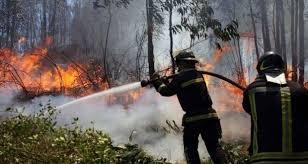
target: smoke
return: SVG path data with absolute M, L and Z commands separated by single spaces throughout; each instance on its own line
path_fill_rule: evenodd
M 0 105 L 1 109 L 4 108 L 6 108 L 10 106 L 14 97 L 15 97 L 16 93 L 12 90 L 5 88 L 0 88 Z
M 139 99 L 133 104 L 126 107 L 118 104 L 112 105 L 108 105 L 102 97 L 98 98 L 89 99 L 76 104 L 72 104 L 61 109 L 61 113 L 58 118 L 59 125 L 69 124 L 74 118 L 78 117 L 80 126 L 85 128 L 92 127 L 102 130 L 110 135 L 115 145 L 120 145 L 128 143 L 138 144 L 152 155 L 159 158 L 163 157 L 173 161 L 179 161 L 184 160 L 182 134 L 171 130 L 168 134 L 162 127 L 168 128 L 165 120 L 174 120 L 179 127 L 181 127 L 181 121 L 183 113 L 176 97 L 169 97 L 171 98 L 162 97 L 152 89 L 146 89 Z M 240 102 L 237 101 L 241 98 L 236 98 L 231 94 L 220 88 L 215 88 L 209 86 L 214 104 L 214 108 L 217 110 L 221 120 L 223 132 L 223 140 L 231 142 L 240 139 L 248 139 L 250 126 L 249 121 L 249 117 L 238 109 Z M 30 102 L 22 104 L 15 104 L 16 108 L 20 109 L 24 108 L 24 113 L 32 113 L 41 108 L 40 104 L 46 104 L 50 102 L 52 106 L 58 106 L 74 100 L 74 98 L 62 96 L 52 97 L 54 96 L 45 96 L 34 99 Z M 207 158 L 208 156 L 205 146 L 200 137 L 199 147 L 200 157 Z M 2 103 L 11 104 L 15 101 L 9 99 L 4 92 L 0 92 L 0 96 Z M 3 103 L 4 97 L 7 97 L 7 101 Z
M 152 90 L 146 90 L 137 102 L 126 107 L 119 105 L 108 106 L 105 101 L 89 100 L 85 103 L 78 103 L 78 105 L 71 105 L 62 110 L 61 115 L 61 120 L 69 121 L 74 117 L 78 117 L 81 125 L 84 127 L 94 127 L 98 129 L 102 129 L 104 132 L 108 133 L 113 140 L 115 145 L 119 145 L 131 142 L 131 143 L 140 145 L 151 154 L 159 158 L 164 157 L 173 160 L 180 160 L 184 159 L 183 153 L 182 138 L 181 134 L 172 133 L 168 134 L 164 131 L 162 127 L 166 127 L 166 120 L 174 120 L 180 127 L 183 113 L 177 101 L 176 97 L 166 98 L 160 96 Z M 205 151 L 203 154 L 206 155 Z

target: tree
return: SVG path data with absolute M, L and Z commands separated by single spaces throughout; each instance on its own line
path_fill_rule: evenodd
M 304 9 L 305 7 L 304 0 L 299 0 L 299 34 L 299 83 L 303 85 L 304 84 L 305 68 L 305 31 L 304 24 L 305 26 L 304 17 Z
M 281 54 L 286 64 L 287 64 L 287 54 L 286 41 L 286 37 L 285 22 L 285 18 L 284 5 L 283 0 L 278 0 L 277 4 L 279 5 L 279 12 L 280 18 L 279 16 L 280 20 L 280 32 L 281 32 L 280 36 L 281 42 L 280 40 L 281 45 L 280 48 Z
M 42 3 L 42 14 L 41 29 L 41 41 L 44 41 L 47 37 L 47 0 L 43 0 Z
M 257 31 L 255 18 L 252 7 L 252 0 L 249 0 L 250 14 L 250 15 L 252 22 L 254 36 L 254 40 L 255 48 L 257 59 L 259 59 L 260 55 L 258 46 L 258 42 Z
M 276 0 L 275 3 L 275 22 L 274 26 L 275 32 L 274 31 L 275 46 L 276 52 L 279 54 L 281 54 L 281 38 L 280 34 L 281 36 L 280 29 L 281 31 L 280 26 L 281 20 L 280 9 L 281 9 L 279 0 Z
M 172 67 L 172 72 L 174 75 L 175 71 L 175 61 L 173 55 L 173 33 L 172 29 L 173 23 L 172 17 L 173 11 L 173 0 L 168 0 L 166 4 L 168 8 L 169 12 L 169 30 L 170 46 L 170 56 Z
M 190 32 L 191 44 L 196 40 L 201 38 L 206 39 L 211 35 L 213 35 L 217 38 L 224 42 L 229 41 L 235 38 L 239 38 L 238 30 L 238 24 L 236 20 L 230 21 L 232 22 L 223 27 L 219 20 L 214 18 L 214 11 L 208 3 L 208 1 L 193 0 L 189 2 L 184 1 L 184 3 L 177 11 L 181 16 L 181 24 L 175 25 L 174 28 L 175 33 L 181 32 L 185 30 Z M 219 43 L 216 41 L 217 48 L 221 48 Z
M 104 78 L 109 86 L 111 86 L 110 77 L 111 71 L 109 68 L 108 59 L 107 57 L 109 52 L 108 51 L 108 47 L 110 34 L 110 30 L 113 18 L 113 15 L 111 9 L 112 5 L 114 5 L 117 7 L 127 7 L 127 6 L 130 2 L 130 0 L 119 0 L 117 1 L 105 0 L 102 2 L 101 2 L 98 0 L 97 0 L 93 2 L 93 7 L 94 9 L 101 8 L 107 8 L 108 14 L 108 19 L 107 24 L 106 35 L 104 44 L 103 57 L 104 74 Z
M 155 72 L 154 53 L 153 36 L 154 26 L 153 16 L 154 18 L 154 4 L 153 0 L 146 0 L 146 4 L 147 26 L 148 44 L 148 56 L 149 74 L 150 78 Z
M 261 12 L 261 19 L 262 29 L 263 43 L 264 51 L 268 51 L 271 50 L 271 45 L 270 38 L 269 27 L 267 15 L 267 0 L 259 0 Z
M 297 51 L 297 36 L 298 36 L 297 32 L 297 28 L 298 20 L 297 22 L 298 16 L 297 7 L 298 5 L 297 0 L 293 0 L 295 1 L 291 1 L 291 38 L 291 43 L 292 61 L 292 79 L 293 81 L 297 81 L 298 80 L 297 67 L 298 62 Z
M 163 11 L 167 11 L 169 16 L 169 32 L 170 48 L 169 53 L 170 51 L 170 56 L 172 68 L 172 72 L 174 75 L 175 71 L 175 66 L 176 68 L 175 61 L 173 55 L 173 34 L 175 33 L 173 27 L 173 19 L 172 17 L 174 9 L 179 6 L 185 3 L 185 1 L 181 0 L 167 0 L 163 1 L 160 1 L 161 4 L 160 4 Z

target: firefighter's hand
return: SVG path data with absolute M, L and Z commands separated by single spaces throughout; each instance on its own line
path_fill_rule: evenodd
M 154 73 L 151 77 L 151 80 L 154 81 L 159 80 L 161 78 L 159 74 L 158 73 Z

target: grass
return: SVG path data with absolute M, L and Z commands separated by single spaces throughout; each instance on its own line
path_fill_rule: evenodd
M 121 147 L 113 146 L 111 139 L 108 135 L 99 130 L 92 128 L 82 130 L 77 123 L 78 119 L 76 118 L 69 127 L 61 127 L 57 126 L 56 117 L 56 110 L 50 106 L 46 106 L 36 114 L 32 115 L 24 115 L 13 109 L 8 109 L 7 112 L 10 112 L 12 116 L 1 121 L 0 138 L 0 163 L 120 163 L 118 164 L 140 163 L 144 164 L 151 163 L 166 163 L 165 159 L 157 160 L 146 153 L 136 145 L 125 145 Z
M 156 159 L 148 154 L 136 145 L 132 145 L 114 146 L 110 137 L 102 131 L 93 128 L 81 129 L 78 125 L 78 118 L 73 119 L 71 124 L 64 127 L 57 125 L 56 118 L 58 114 L 54 108 L 49 105 L 43 107 L 40 111 L 32 115 L 24 115 L 16 110 L 11 108 L 5 110 L 9 113 L 10 117 L 4 118 L 0 122 L 0 163 L 74 163 L 102 163 L 107 164 L 111 163 L 124 164 L 150 164 L 154 163 L 161 164 L 167 163 L 167 159 Z M 223 146 L 226 151 L 231 163 L 242 164 L 248 159 L 246 152 L 245 142 L 237 142 L 235 143 L 223 143 Z M 180 129 L 175 123 L 168 122 L 169 128 L 179 134 Z M 212 162 L 208 159 L 203 161 L 204 164 L 209 164 Z

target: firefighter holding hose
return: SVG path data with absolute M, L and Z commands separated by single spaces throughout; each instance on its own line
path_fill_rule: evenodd
M 275 164 L 281 164 L 285 163 L 289 164 L 298 163 L 308 163 L 308 108 L 307 110 L 308 93 L 307 89 L 295 82 L 287 81 L 284 73 L 286 69 L 286 66 L 280 55 L 271 51 L 266 53 L 259 59 L 257 67 L 258 76 L 254 82 L 248 86 L 244 93 L 243 102 L 243 109 L 251 115 L 251 145 L 249 149 L 249 153 L 251 157 L 250 163 Z
M 152 77 L 153 84 L 157 92 L 158 92 L 163 96 L 172 96 L 176 94 L 181 106 L 185 113 L 183 117 L 182 124 L 184 127 L 183 135 L 184 151 L 187 163 L 192 164 L 197 164 L 201 163 L 198 151 L 198 137 L 201 135 L 211 158 L 215 164 L 226 164 L 227 162 L 226 156 L 221 146 L 219 141 L 222 136 L 220 121 L 215 110 L 212 107 L 212 101 L 202 74 L 196 70 L 195 66 L 198 61 L 192 52 L 181 51 L 176 57 L 176 63 L 178 70 L 178 72 L 171 81 L 164 80 L 156 74 Z

